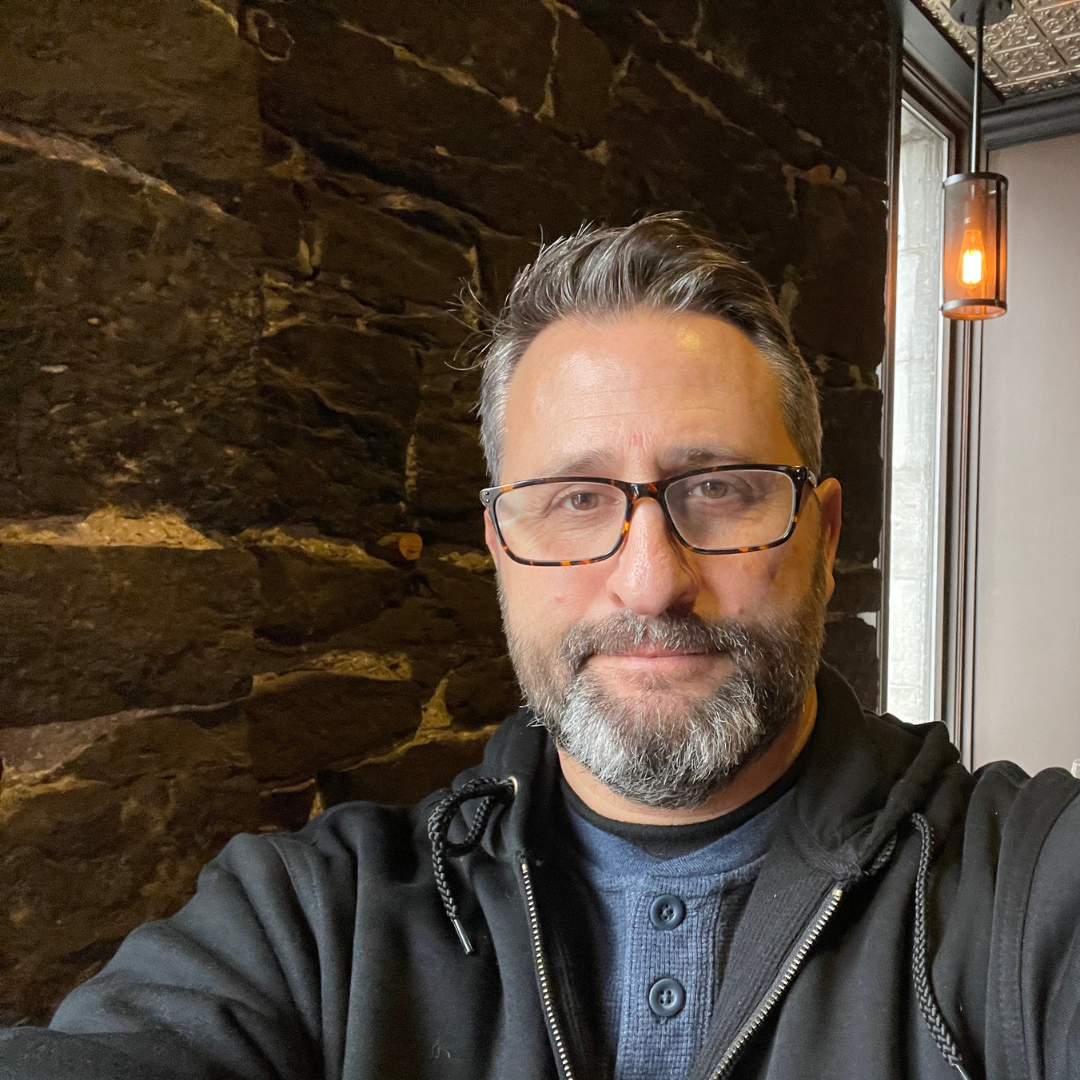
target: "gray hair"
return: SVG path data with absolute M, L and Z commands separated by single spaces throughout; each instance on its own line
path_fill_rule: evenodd
M 694 313 L 715 316 L 738 328 L 763 353 L 776 379 L 785 428 L 804 464 L 817 474 L 821 467 L 821 422 L 817 392 L 810 370 L 798 351 L 789 325 L 760 274 L 676 212 L 650 214 L 631 225 L 619 227 L 584 226 L 575 234 L 544 245 L 535 261 L 518 273 L 505 303 L 493 321 L 481 352 L 483 367 L 480 394 L 481 439 L 493 483 L 498 483 L 503 446 L 504 415 L 510 381 L 518 362 L 534 338 L 549 325 L 563 319 L 594 319 L 621 315 L 640 308 L 667 313 Z

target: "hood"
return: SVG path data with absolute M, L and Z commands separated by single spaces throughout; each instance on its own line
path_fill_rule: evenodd
M 884 845 L 912 814 L 924 810 L 949 769 L 963 770 L 944 723 L 908 725 L 887 714 L 879 716 L 864 710 L 849 685 L 834 669 L 823 664 L 817 676 L 818 716 L 808 748 L 807 764 L 796 787 L 792 820 L 793 836 L 809 860 L 839 880 L 860 875 L 879 853 Z

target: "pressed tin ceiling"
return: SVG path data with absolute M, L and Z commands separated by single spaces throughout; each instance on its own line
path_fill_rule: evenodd
M 985 31 L 984 71 L 1001 95 L 1009 99 L 1025 93 L 1061 87 L 1080 87 L 1080 0 L 1013 0 L 1013 14 Z M 919 4 L 968 55 L 974 57 L 975 31 L 956 22 L 949 13 L 949 0 L 918 0 Z

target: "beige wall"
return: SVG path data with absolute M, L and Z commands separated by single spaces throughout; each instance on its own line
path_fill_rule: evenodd
M 1006 149 L 992 155 L 991 168 L 1010 177 L 1009 311 L 1005 317 L 985 325 L 980 459 L 975 668 L 974 764 L 1006 758 L 1031 771 L 1056 765 L 1068 768 L 1080 755 L 1080 134 Z

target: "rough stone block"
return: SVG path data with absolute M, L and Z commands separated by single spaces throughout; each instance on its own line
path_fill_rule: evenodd
M 212 4 L 148 4 L 132 0 L 89 6 L 77 0 L 64 0 L 45 6 L 30 0 L 5 3 L 0 41 L 0 68 L 4 73 L 0 109 L 6 117 L 44 130 L 68 133 L 150 175 L 161 178 L 182 193 L 203 193 L 227 209 L 260 166 L 255 54 L 236 34 L 225 12 Z
M 422 354 L 423 381 L 422 386 L 422 405 L 418 415 L 420 419 L 432 418 L 471 426 L 478 429 L 479 423 L 476 408 L 479 392 L 480 368 L 472 363 L 472 356 L 459 348 L 451 350 L 429 350 Z
M 842 529 L 839 552 L 840 557 L 855 563 L 869 564 L 878 555 L 882 522 L 882 465 L 880 453 L 880 431 L 882 400 L 880 391 L 865 389 L 825 390 L 821 395 L 823 431 L 823 472 L 840 480 L 844 492 Z
M 614 71 L 607 45 L 579 19 L 560 9 L 556 42 L 556 56 L 551 74 L 549 111 L 553 114 L 547 118 L 554 127 L 570 136 L 577 145 L 587 149 L 598 145 L 606 133 L 606 119 L 611 103 L 610 94 Z
M 321 415 L 335 414 L 338 425 L 345 425 L 365 441 L 365 458 L 404 472 L 408 432 L 419 404 L 419 362 L 408 341 L 386 334 L 370 334 L 339 326 L 301 324 L 285 328 L 264 341 L 260 351 L 280 391 L 296 399 L 303 395 L 316 398 Z M 318 422 L 312 408 L 300 416 L 313 428 Z
M 497 310 L 504 300 L 519 270 L 533 261 L 539 249 L 536 241 L 505 235 L 485 228 L 479 235 L 479 253 L 481 281 L 486 304 L 490 309 Z
M 288 269 L 302 270 L 299 263 L 303 233 L 304 207 L 297 193 L 295 180 L 263 173 L 242 191 L 237 209 L 238 216 L 253 226 L 259 234 L 263 254 L 273 263 Z M 269 131 L 267 141 L 272 144 L 275 132 Z
M 5 762 L 0 803 L 0 1015 L 8 1024 L 23 1019 L 44 1023 L 61 997 L 102 966 L 126 934 L 145 920 L 171 915 L 191 896 L 199 870 L 234 833 L 259 827 L 259 798 L 245 751 L 245 726 L 233 720 L 208 728 L 209 713 L 146 718 L 136 713 L 76 722 L 0 731 L 0 750 Z
M 431 653 L 437 655 L 467 639 L 464 627 L 455 608 L 435 595 L 421 579 L 419 587 L 420 595 L 407 596 L 400 604 L 386 608 L 371 621 L 345 630 L 333 639 L 334 648 L 391 649 L 405 649 L 413 656 Z M 487 616 L 488 605 L 481 591 L 470 608 L 482 605 L 480 612 L 470 618 Z
M 211 703 L 239 697 L 248 690 L 253 659 L 251 625 L 257 591 L 255 560 L 241 550 L 190 550 L 161 547 L 85 547 L 30 543 L 0 543 L 0 674 L 0 722 L 6 726 L 88 718 L 132 708 Z
M 205 498 L 190 497 L 193 518 L 211 521 L 227 532 L 238 532 L 253 521 L 272 525 L 302 522 L 330 535 L 376 538 L 397 525 L 405 492 L 401 442 L 391 424 L 381 421 L 375 430 L 324 404 L 318 393 L 268 373 L 263 378 L 257 408 L 224 406 L 203 417 L 208 438 L 224 440 L 230 431 L 250 442 L 245 446 L 236 439 L 226 446 L 234 463 L 231 488 L 221 485 L 207 491 Z
M 259 793 L 261 829 L 280 831 L 296 831 L 302 828 L 310 819 L 318 792 L 314 778 L 282 787 L 272 785 L 264 787 Z
M 398 44 L 403 55 L 414 59 L 410 62 L 456 73 L 461 81 L 471 80 L 496 97 L 515 99 L 525 111 L 535 112 L 543 104 L 545 79 L 551 63 L 555 21 L 550 7 L 535 0 L 509 0 L 494 7 L 485 0 L 468 0 L 434 9 L 424 0 L 397 0 L 389 4 L 379 0 L 319 0 L 319 6 L 357 30 Z
M 250 697 L 243 704 L 243 711 L 251 726 L 250 752 L 255 772 L 260 781 L 280 784 L 301 781 L 323 770 L 344 767 L 414 731 L 419 726 L 426 689 L 412 679 L 408 660 L 399 656 L 386 663 L 369 655 L 335 656 L 326 668 L 260 676 Z
M 389 604 L 401 602 L 409 587 L 407 576 L 387 566 L 378 567 L 373 558 L 368 565 L 340 557 L 321 557 L 306 550 L 299 544 L 294 547 L 278 546 L 255 546 L 251 549 L 259 564 L 259 605 L 254 624 L 258 637 L 280 645 L 295 646 L 327 639 L 346 628 L 372 619 Z
M 613 168 L 640 175 L 648 192 L 647 205 L 696 211 L 712 223 L 722 238 L 737 245 L 768 276 L 772 276 L 777 259 L 771 251 L 791 245 L 794 225 L 786 185 L 775 152 L 750 131 L 726 121 L 722 111 L 703 93 L 690 87 L 680 76 L 657 65 L 633 59 L 614 92 L 615 106 L 609 119 L 609 140 Z
M 45 151 L 5 150 L 0 156 L 0 195 L 7 223 L 0 239 L 0 265 L 11 258 L 20 272 L 16 291 L 0 289 L 0 336 L 6 357 L 0 377 L 0 499 L 8 516 L 87 513 L 108 503 L 123 502 L 150 510 L 162 503 L 183 507 L 205 526 L 219 525 L 214 510 L 246 485 L 231 444 L 208 439 L 199 431 L 199 414 L 251 398 L 255 372 L 250 353 L 259 335 L 258 238 L 250 226 L 158 188 L 100 168 L 47 158 Z
M 872 364 L 856 364 L 842 358 L 820 353 L 816 355 L 808 353 L 811 368 L 817 381 L 825 389 L 877 389 L 877 371 L 881 363 L 881 357 L 876 358 Z
M 690 38 L 702 14 L 701 5 L 694 0 L 641 0 L 635 8 L 658 26 L 662 32 L 671 37 L 682 40 Z
M 417 568 L 431 592 L 456 618 L 469 639 L 485 646 L 499 645 L 503 639 L 501 618 L 493 569 L 486 563 L 479 569 L 460 560 L 439 557 L 432 550 L 419 560 Z
M 834 570 L 835 584 L 835 591 L 830 604 L 830 611 L 851 615 L 880 611 L 882 598 L 882 587 L 881 572 L 876 568 L 868 566 L 837 565 Z
M 829 618 L 826 627 L 826 640 L 822 655 L 824 660 L 835 667 L 847 680 L 855 691 L 864 708 L 876 711 L 878 707 L 879 673 L 877 650 L 877 629 L 861 619 L 851 617 Z
M 449 670 L 480 656 L 498 656 L 506 652 L 491 561 L 487 554 L 446 543 L 426 547 L 412 566 L 410 585 L 413 594 L 385 608 L 371 621 L 348 627 L 320 646 L 326 649 L 400 650 L 408 654 L 415 680 L 431 692 Z
M 405 301 L 441 306 L 449 306 L 472 276 L 473 268 L 463 248 L 432 231 L 410 225 L 403 217 L 360 204 L 353 198 L 344 198 L 329 190 L 309 189 L 306 200 L 317 247 L 312 252 L 320 272 L 342 275 L 342 287 L 375 307 L 398 311 Z
M 688 103 L 709 114 L 733 133 L 751 137 L 773 155 L 768 161 L 770 171 L 782 172 L 782 163 L 808 168 L 824 158 L 822 148 L 799 136 L 788 117 L 755 94 L 746 92 L 746 85 L 739 73 L 722 64 L 711 63 L 707 53 L 665 40 L 653 30 L 638 26 L 632 34 L 633 53 L 644 66 L 653 68 L 682 93 Z
M 885 347 L 884 309 L 881 300 L 885 290 L 888 238 L 886 223 L 888 193 L 884 185 L 872 182 L 857 184 L 819 180 L 829 173 L 827 168 L 819 173 L 811 171 L 818 183 L 796 178 L 794 182 L 802 235 L 802 253 L 797 265 L 798 302 L 792 314 L 793 331 L 808 355 L 829 354 L 871 371 L 881 363 Z M 847 314 L 853 310 L 867 313 L 865 318 L 851 319 Z
M 478 659 L 452 671 L 448 677 L 444 697 L 445 705 L 455 727 L 468 730 L 498 724 L 517 709 L 524 702 L 509 656 Z
M 383 182 L 397 184 L 471 213 L 490 227 L 528 238 L 569 232 L 610 205 L 610 192 L 605 190 L 602 166 L 576 150 L 526 110 L 520 110 L 446 72 L 401 60 L 392 46 L 362 32 L 344 32 L 321 12 L 293 7 L 287 13 L 288 31 L 296 42 L 288 62 L 264 65 L 260 92 L 266 121 L 317 151 L 333 167 L 366 173 Z M 634 208 L 628 199 L 621 205 L 624 217 Z
M 382 804 L 408 806 L 414 804 L 432 792 L 448 785 L 457 773 L 479 763 L 492 729 L 488 728 L 476 731 L 441 733 L 436 737 L 409 743 L 381 757 L 369 760 L 349 771 L 327 773 L 319 778 L 320 793 L 326 806 L 352 800 L 364 800 Z
M 792 4 L 785 0 L 727 0 L 703 5 L 704 21 L 698 38 L 699 46 L 710 51 L 717 66 L 737 73 L 749 91 L 788 117 L 792 124 L 820 139 L 828 152 L 856 163 L 868 175 L 885 178 L 888 146 L 890 10 L 887 4 Z
M 409 338 L 428 348 L 459 350 L 472 335 L 473 331 L 459 319 L 453 306 L 448 310 L 419 309 L 415 307 L 400 314 L 376 313 L 368 316 L 367 325 L 373 330 L 396 333 Z
M 426 540 L 433 542 L 441 541 L 476 546 L 483 544 L 483 518 L 478 493 L 487 483 L 487 470 L 479 439 L 479 426 L 476 422 L 457 423 L 428 415 L 422 409 L 417 419 L 414 444 L 417 467 L 415 487 L 411 502 Z

